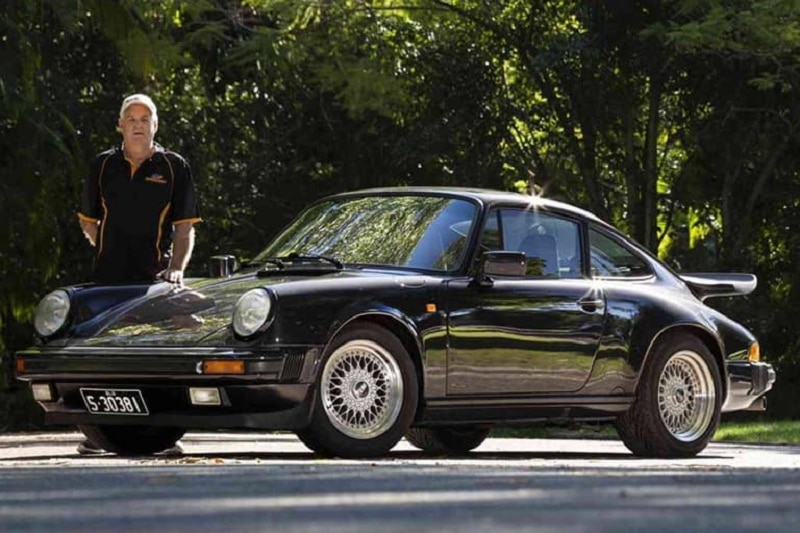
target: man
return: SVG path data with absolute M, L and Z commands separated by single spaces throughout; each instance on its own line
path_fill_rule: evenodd
M 123 99 L 117 126 L 123 137 L 123 145 L 97 155 L 85 182 L 81 207 L 78 216 L 84 234 L 96 251 L 94 276 L 97 283 L 113 283 L 164 280 L 180 285 L 194 246 L 194 224 L 200 220 L 190 167 L 183 157 L 160 146 L 153 141 L 158 128 L 157 109 L 151 98 L 143 94 L 135 94 Z
M 96 251 L 94 278 L 97 283 L 151 282 L 161 279 L 179 285 L 183 284 L 184 271 L 190 260 L 194 245 L 194 224 L 200 221 L 192 174 L 189 165 L 181 155 L 167 150 L 153 141 L 158 128 L 157 107 L 148 95 L 134 94 L 122 100 L 117 127 L 122 136 L 122 145 L 99 154 L 93 163 L 85 183 L 78 217 L 82 231 Z M 77 447 L 80 454 L 102 453 L 101 449 L 86 439 Z M 168 451 L 180 453 L 179 447 Z

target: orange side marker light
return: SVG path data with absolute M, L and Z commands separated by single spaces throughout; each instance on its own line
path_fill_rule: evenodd
M 208 360 L 203 362 L 202 371 L 203 369 L 203 374 L 245 374 L 244 362 L 240 360 Z

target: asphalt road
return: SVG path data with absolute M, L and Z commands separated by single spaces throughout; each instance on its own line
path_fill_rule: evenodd
M 0 434 L 0 531 L 322 531 L 326 532 L 419 531 L 453 532 L 476 531 L 548 531 L 571 532 L 632 531 L 662 532 L 713 531 L 795 532 L 800 530 L 800 447 L 741 446 L 713 444 L 699 457 L 687 460 L 647 460 L 634 458 L 618 441 L 583 440 L 490 439 L 469 456 L 457 459 L 425 458 L 404 442 L 385 459 L 365 461 L 331 460 L 314 457 L 292 435 L 256 433 L 189 433 L 183 440 L 185 455 L 125 459 L 110 455 L 83 458 L 74 451 L 80 437 L 77 433 Z

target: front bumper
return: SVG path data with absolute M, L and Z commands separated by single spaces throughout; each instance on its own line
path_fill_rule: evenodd
M 146 425 L 204 429 L 236 429 L 295 430 L 304 428 L 309 424 L 313 399 L 314 366 L 319 352 L 316 348 L 290 348 L 265 352 L 220 350 L 124 349 L 67 349 L 51 350 L 31 349 L 16 353 L 17 379 L 33 385 L 48 385 L 52 399 L 38 402 L 45 411 L 45 424 L 95 425 Z M 147 414 L 89 413 L 80 389 L 137 390 L 147 406 Z M 203 374 L 203 362 L 238 359 L 244 363 L 242 374 Z M 219 391 L 220 405 L 197 405 L 191 401 L 190 388 L 214 388 Z
M 37 402 L 45 410 L 45 424 L 94 425 L 137 425 L 170 426 L 192 429 L 237 429 L 296 430 L 309 426 L 312 397 L 310 384 L 265 385 L 261 384 L 239 385 L 220 383 L 176 383 L 164 384 L 126 381 L 122 383 L 100 382 L 54 383 L 57 395 L 52 402 Z M 140 391 L 150 413 L 146 416 L 115 414 L 94 414 L 87 411 L 80 394 L 80 388 L 107 389 L 135 389 Z M 217 387 L 225 401 L 223 405 L 215 406 L 193 405 L 189 399 L 189 386 Z
M 776 374 L 771 364 L 760 362 L 738 361 L 730 361 L 726 364 L 729 377 L 729 391 L 725 402 L 722 408 L 722 412 L 728 412 L 742 410 L 763 410 L 765 405 L 762 398 L 772 387 L 776 379 Z

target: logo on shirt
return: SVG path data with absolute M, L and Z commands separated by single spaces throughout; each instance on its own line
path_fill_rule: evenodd
M 145 178 L 146 181 L 154 183 L 163 184 L 167 184 L 167 182 L 163 175 L 158 174 L 154 174 Z

